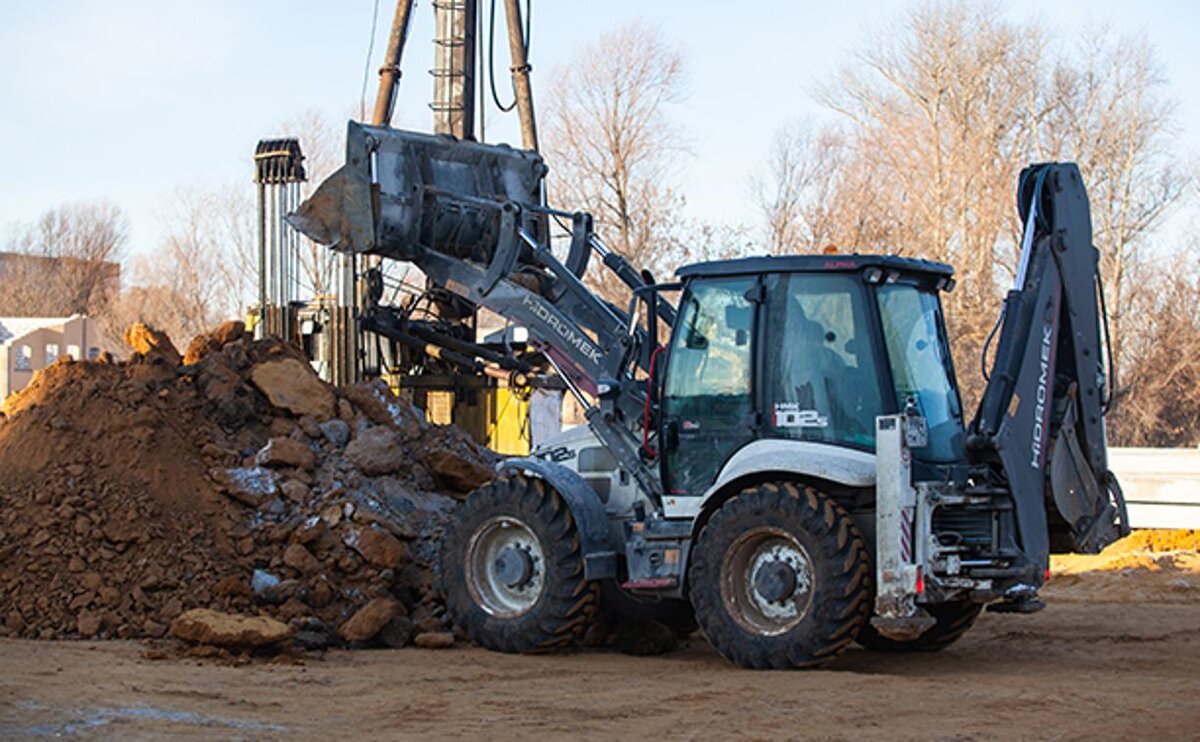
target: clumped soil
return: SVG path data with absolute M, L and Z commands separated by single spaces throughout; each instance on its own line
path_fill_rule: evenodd
M 127 361 L 76 362 L 66 357 L 36 375 L 31 384 L 0 407 L 0 635 L 27 638 L 150 638 L 163 636 L 180 613 L 197 608 L 273 618 L 286 624 L 296 643 L 306 646 L 385 644 L 399 647 L 421 634 L 445 635 L 447 628 L 432 590 L 432 546 L 440 525 L 464 493 L 488 478 L 495 457 L 456 428 L 427 425 L 419 412 L 378 382 L 340 390 L 322 383 L 296 349 L 276 340 L 251 341 L 240 323 L 228 323 L 193 341 L 180 355 L 163 334 L 136 325 L 126 337 L 134 351 Z
M 1148 601 L 1162 603 L 1195 603 L 1200 595 L 1200 530 L 1149 529 L 1136 531 L 1093 556 L 1072 554 L 1052 556 L 1052 578 L 1042 593 L 1049 601 L 1092 602 L 1119 602 Z

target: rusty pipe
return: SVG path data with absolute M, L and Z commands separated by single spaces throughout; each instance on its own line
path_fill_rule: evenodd
M 511 70 L 524 149 L 538 151 L 538 141 L 530 79 L 531 66 L 528 61 L 526 51 L 526 40 L 524 36 L 519 0 L 505 0 L 505 6 L 512 64 Z
M 377 126 L 389 126 L 393 115 L 397 91 L 401 73 L 399 66 L 412 15 L 413 0 L 398 0 L 385 58 L 384 64 L 380 69 L 380 81 L 371 123 Z

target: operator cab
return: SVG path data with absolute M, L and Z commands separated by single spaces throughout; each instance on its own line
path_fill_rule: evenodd
M 762 439 L 797 440 L 874 453 L 876 416 L 911 411 L 926 418 L 929 444 L 913 451 L 918 474 L 964 461 L 963 412 L 954 374 L 938 291 L 953 288 L 952 269 L 945 264 L 890 256 L 820 256 L 754 257 L 686 266 L 678 271 L 684 285 L 669 353 L 662 398 L 663 477 L 667 494 L 690 496 L 702 495 L 716 479 L 726 461 L 745 444 Z

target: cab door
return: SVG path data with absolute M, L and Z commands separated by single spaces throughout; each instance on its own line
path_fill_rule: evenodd
M 664 480 L 668 494 L 697 496 L 703 493 L 715 479 L 723 464 L 737 449 L 754 438 L 755 419 L 752 392 L 754 372 L 755 303 L 749 299 L 758 291 L 758 278 L 741 276 L 692 280 L 684 294 L 671 345 L 663 397 Z

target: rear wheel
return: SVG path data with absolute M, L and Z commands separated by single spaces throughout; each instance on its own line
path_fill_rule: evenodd
M 507 652 L 523 652 L 551 649 L 569 644 L 581 636 L 595 612 L 598 600 L 598 585 L 584 580 L 584 564 L 577 527 L 566 503 L 554 489 L 539 481 L 516 476 L 496 480 L 475 490 L 457 510 L 443 537 L 441 552 L 441 586 L 452 620 L 475 642 L 489 649 Z
M 829 661 L 856 638 L 867 613 L 871 582 L 864 540 L 847 513 L 822 492 L 792 483 L 767 483 L 743 491 L 723 505 L 706 524 L 696 544 L 689 573 L 690 594 L 698 622 L 707 638 L 722 655 L 739 665 L 755 668 L 813 667 Z
M 858 642 L 866 648 L 878 651 L 895 652 L 933 652 L 942 650 L 956 641 L 972 626 L 982 609 L 982 605 L 965 601 L 950 602 L 923 606 L 936 621 L 935 625 L 916 638 L 909 640 L 897 640 L 886 637 L 878 633 L 869 621 L 865 622 L 857 638 Z

